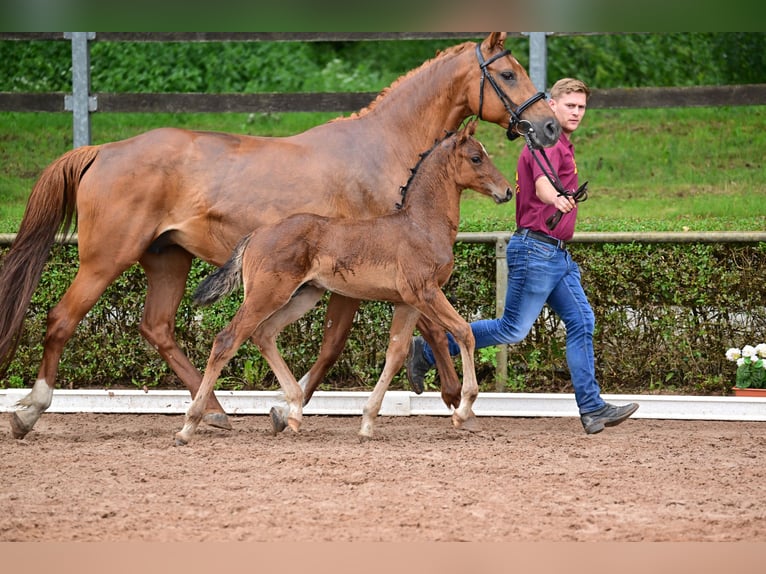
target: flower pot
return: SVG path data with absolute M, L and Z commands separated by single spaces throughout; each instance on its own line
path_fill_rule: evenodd
M 748 397 L 757 397 L 766 398 L 766 389 L 754 388 L 743 388 L 733 387 L 733 391 L 735 396 Z

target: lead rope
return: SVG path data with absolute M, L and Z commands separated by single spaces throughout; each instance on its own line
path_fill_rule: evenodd
M 560 179 L 543 149 L 535 149 L 532 143 L 528 132 L 523 134 L 531 154 L 544 174 L 556 190 L 559 196 L 564 196 L 571 197 L 578 203 L 587 200 L 588 196 L 587 191 L 588 181 L 584 182 L 576 191 L 570 192 L 564 189 Z M 564 213 L 557 209 L 555 213 L 546 220 L 546 226 L 551 230 L 555 229 Z M 537 152 L 543 157 L 547 166 L 547 170 L 538 157 Z

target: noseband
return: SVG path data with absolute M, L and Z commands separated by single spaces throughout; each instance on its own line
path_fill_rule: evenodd
M 485 61 L 481 51 L 481 45 L 477 42 L 475 50 L 482 74 L 481 76 L 478 118 L 482 119 L 483 98 L 485 78 L 491 85 L 510 116 L 509 125 L 507 132 L 507 136 L 509 140 L 513 140 L 517 138 L 521 135 L 527 135 L 534 131 L 530 122 L 521 118 L 525 110 L 538 101 L 545 99 L 545 92 L 539 92 L 514 109 L 515 104 L 502 89 L 489 71 L 488 66 L 495 61 L 511 53 L 511 50 L 504 50 Z

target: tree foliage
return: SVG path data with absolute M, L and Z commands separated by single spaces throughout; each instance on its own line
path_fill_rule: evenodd
M 188 92 L 221 93 L 319 91 L 376 91 L 386 86 L 399 76 L 416 67 L 449 44 L 445 41 L 276 42 L 209 42 L 199 43 L 109 42 L 96 40 L 91 46 L 92 88 L 94 92 Z M 740 84 L 766 82 L 766 33 L 673 33 L 669 34 L 628 34 L 554 35 L 548 39 L 548 79 L 577 75 L 595 88 Z M 71 51 L 67 41 L 1 41 L 0 46 L 0 91 L 71 91 Z M 528 41 L 513 35 L 506 44 L 524 65 L 528 65 Z

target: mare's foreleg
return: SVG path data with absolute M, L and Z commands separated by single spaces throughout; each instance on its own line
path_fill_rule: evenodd
M 177 246 L 172 246 L 157 254 L 148 252 L 141 257 L 140 263 L 146 273 L 148 285 L 144 311 L 139 329 L 142 335 L 159 353 L 190 392 L 193 399 L 197 395 L 202 379 L 201 373 L 191 362 L 179 346 L 175 338 L 175 316 L 185 291 L 187 277 L 191 268 L 192 254 Z M 232 428 L 228 417 L 215 396 L 211 395 L 206 406 L 204 421 L 212 426 L 228 430 Z
M 43 354 L 36 381 L 31 392 L 16 403 L 19 408 L 11 414 L 11 429 L 13 437 L 19 439 L 24 438 L 33 427 L 42 414 L 50 405 L 53 395 L 60 359 L 64 348 L 82 319 L 93 306 L 107 287 L 126 267 L 109 269 L 110 273 L 103 273 L 104 269 L 96 269 L 94 273 L 91 266 L 82 264 L 74 280 L 58 304 L 48 312 L 47 325 L 43 346 Z
M 328 370 L 334 365 L 345 346 L 348 337 L 350 332 L 354 317 L 360 305 L 360 301 L 334 293 L 329 297 L 324 325 L 322 345 L 317 360 L 308 372 L 301 378 L 300 382 L 304 395 L 304 405 L 308 403 L 312 395 L 323 379 Z
M 363 409 L 362 423 L 359 435 L 361 440 L 372 439 L 374 422 L 380 410 L 385 393 L 392 379 L 399 371 L 404 363 L 410 344 L 412 334 L 419 316 L 419 312 L 408 305 L 400 303 L 395 305 L 389 336 L 389 342 L 386 353 L 385 363 L 379 379 Z
M 443 328 L 421 314 L 417 327 L 431 348 L 436 362 L 441 389 L 441 396 L 444 403 L 449 407 L 457 407 L 460 402 L 461 384 L 454 366 L 453 360 L 449 353 L 447 336 Z

